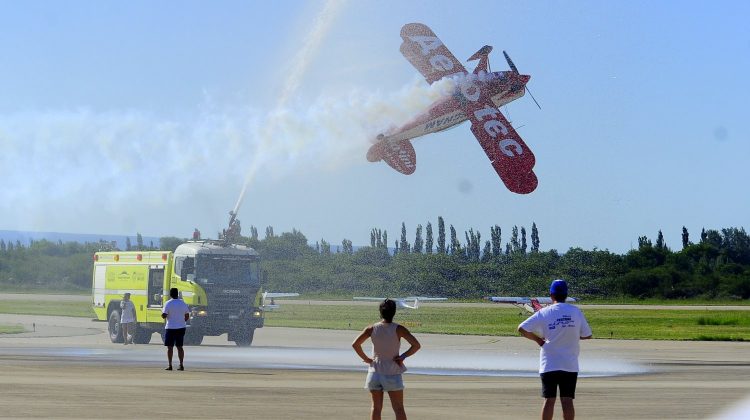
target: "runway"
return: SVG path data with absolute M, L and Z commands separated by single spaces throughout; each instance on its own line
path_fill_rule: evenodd
M 274 328 L 259 329 L 251 348 L 237 348 L 224 337 L 207 337 L 201 347 L 186 347 L 186 372 L 164 372 L 164 347 L 157 344 L 126 346 L 110 343 L 105 332 L 106 323 L 77 318 L 18 315 L 0 315 L 1 324 L 36 325 L 36 332 L 0 336 L 0 403 L 4 408 L 2 416 L 90 418 L 151 418 L 162 417 L 176 410 L 186 418 L 273 418 L 347 419 L 368 417 L 369 394 L 362 389 L 365 368 L 349 348 L 356 331 Z M 750 394 L 750 344 L 744 343 L 593 340 L 582 343 L 581 368 L 576 404 L 579 418 L 707 418 Z M 460 336 L 420 334 L 423 350 L 406 362 L 410 372 L 405 376 L 407 412 L 412 419 L 425 419 L 462 417 L 468 419 L 537 418 L 541 402 L 536 367 L 538 351 L 530 341 L 515 337 Z

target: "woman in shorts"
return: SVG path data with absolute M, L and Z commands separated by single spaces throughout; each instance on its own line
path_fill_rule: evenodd
M 402 361 L 418 351 L 421 346 L 417 339 L 405 327 L 392 322 L 396 312 L 396 302 L 386 298 L 380 305 L 379 309 L 382 320 L 364 329 L 352 344 L 354 351 L 369 365 L 365 388 L 370 391 L 372 399 L 371 420 L 377 420 L 381 419 L 384 392 L 388 392 L 389 398 L 397 420 L 406 420 L 406 415 L 403 402 L 403 392 L 404 386 L 401 374 L 407 370 Z M 371 359 L 363 350 L 362 345 L 369 337 L 373 344 L 373 355 Z M 411 345 L 408 350 L 399 355 L 401 337 Z

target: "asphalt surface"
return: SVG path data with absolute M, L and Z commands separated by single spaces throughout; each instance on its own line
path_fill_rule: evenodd
M 289 328 L 266 328 L 256 331 L 256 339 L 251 348 L 237 348 L 224 337 L 207 337 L 201 347 L 186 347 L 186 372 L 163 372 L 167 360 L 155 334 L 153 344 L 126 346 L 109 342 L 105 323 L 78 318 L 23 315 L 0 315 L 0 324 L 20 324 L 29 329 L 27 333 L 0 335 L 0 417 L 115 418 L 160 418 L 176 413 L 185 418 L 213 418 L 332 419 L 367 418 L 370 397 L 363 388 L 365 370 L 349 347 L 356 332 Z M 575 405 L 580 418 L 639 418 L 643 419 L 704 418 L 717 415 L 750 394 L 750 343 L 593 340 L 582 343 L 581 372 Z M 536 367 L 538 350 L 527 340 L 517 337 L 460 336 L 421 334 L 423 350 L 408 360 L 409 373 L 405 374 L 407 412 L 412 419 L 461 418 L 472 419 L 537 418 L 541 403 Z M 394 418 L 386 409 L 383 418 Z

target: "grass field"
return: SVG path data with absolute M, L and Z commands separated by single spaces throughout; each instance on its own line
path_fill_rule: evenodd
M 593 329 L 595 338 L 674 340 L 692 340 L 743 341 L 750 340 L 750 311 L 675 310 L 597 309 L 585 309 L 585 313 Z M 514 308 L 497 307 L 485 308 L 462 308 L 433 306 L 412 310 L 400 310 L 394 320 L 407 326 L 415 333 L 469 334 L 507 336 L 517 335 L 516 328 L 529 314 Z M 266 325 L 275 326 L 361 330 L 367 325 L 378 320 L 377 308 L 358 305 L 327 306 L 298 304 L 286 305 L 266 315 Z
M 94 318 L 94 314 L 90 303 L 86 302 L 48 301 L 16 300 L 0 300 L 0 313 L 40 315 L 86 317 Z
M 750 311 L 617 309 L 583 308 L 593 330 L 595 338 L 606 339 L 685 340 L 750 341 Z M 529 314 L 516 308 L 500 307 L 452 307 L 436 305 L 423 307 L 417 310 L 398 310 L 395 321 L 407 326 L 416 333 L 468 334 L 506 336 L 516 335 L 516 328 Z M 300 303 L 282 305 L 279 309 L 266 313 L 266 326 L 359 330 L 378 320 L 377 305 L 309 305 Z M 85 317 L 93 318 L 93 312 L 88 302 L 0 300 L 0 313 L 47 315 Z
M 4 325 L 0 324 L 0 334 L 12 334 L 21 333 L 26 331 L 24 327 L 20 325 Z

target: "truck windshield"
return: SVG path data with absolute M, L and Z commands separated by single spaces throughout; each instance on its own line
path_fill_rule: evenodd
M 258 259 L 254 257 L 250 258 L 243 256 L 219 255 L 203 256 L 199 255 L 196 262 L 195 272 L 197 281 L 205 284 L 209 283 L 228 284 L 258 284 Z

